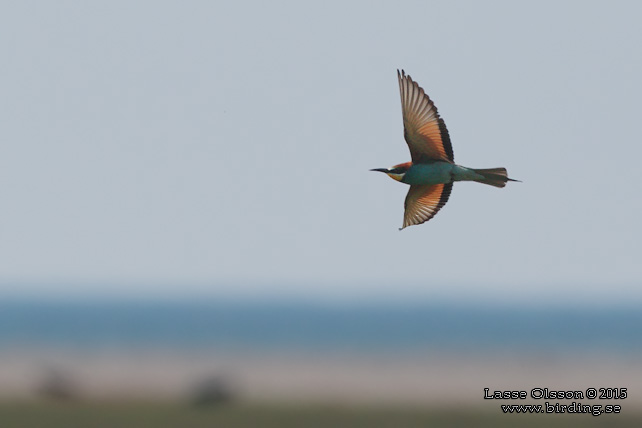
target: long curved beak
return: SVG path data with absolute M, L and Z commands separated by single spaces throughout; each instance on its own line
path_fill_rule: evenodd
M 369 171 L 375 171 L 387 173 L 388 171 L 388 169 L 384 168 L 375 168 L 377 169 L 372 169 Z

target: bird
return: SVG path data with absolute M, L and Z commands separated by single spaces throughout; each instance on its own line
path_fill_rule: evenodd
M 508 178 L 506 168 L 473 169 L 454 164 L 454 154 L 448 130 L 434 103 L 420 86 L 403 70 L 397 70 L 401 99 L 404 130 L 404 138 L 409 147 L 412 161 L 395 165 L 390 168 L 377 168 L 369 170 L 385 173 L 394 180 L 410 185 L 404 204 L 404 218 L 401 230 L 409 226 L 422 224 L 433 218 L 449 199 L 455 181 L 473 181 L 501 188 L 509 181 L 520 181 Z

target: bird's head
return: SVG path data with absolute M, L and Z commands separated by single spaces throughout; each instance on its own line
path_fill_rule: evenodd
M 371 171 L 377 171 L 386 173 L 390 177 L 398 181 L 403 181 L 404 176 L 411 166 L 413 164 L 410 162 L 399 164 L 394 166 L 389 169 L 383 168 L 371 169 Z

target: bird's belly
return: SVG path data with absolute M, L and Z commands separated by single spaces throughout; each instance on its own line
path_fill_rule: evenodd
M 430 163 L 413 165 L 405 174 L 402 182 L 412 185 L 420 185 L 448 183 L 452 182 L 452 176 L 453 164 L 445 162 L 434 162 Z

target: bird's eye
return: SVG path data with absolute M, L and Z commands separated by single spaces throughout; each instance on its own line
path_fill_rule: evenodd
M 390 171 L 392 173 L 396 174 L 400 174 L 404 172 L 404 170 L 405 169 L 397 167 L 399 168 L 395 168 Z

